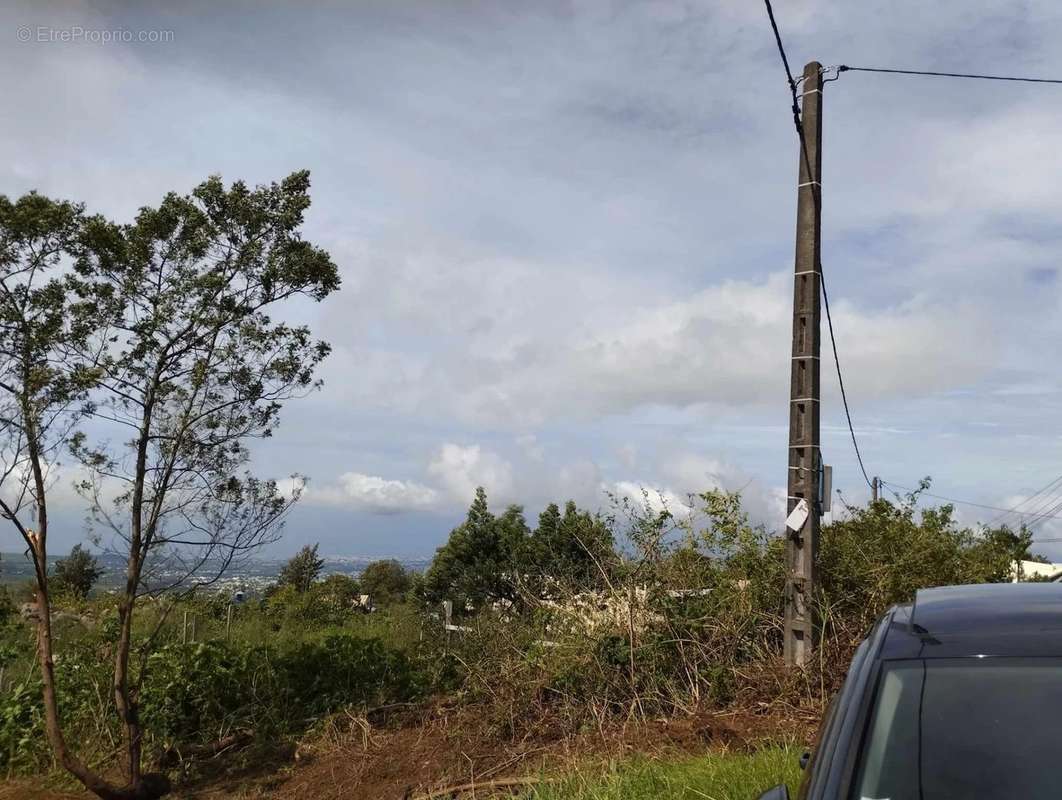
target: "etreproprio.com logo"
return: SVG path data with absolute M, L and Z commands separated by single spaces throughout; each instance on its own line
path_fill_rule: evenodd
M 73 26 L 63 28 L 48 26 L 18 26 L 15 36 L 20 43 L 73 43 L 102 44 L 127 43 L 167 43 L 174 41 L 174 32 L 170 30 L 134 30 L 122 28 L 112 29 L 102 29 Z

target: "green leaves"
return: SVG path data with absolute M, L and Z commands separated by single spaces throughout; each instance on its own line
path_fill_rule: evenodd
M 293 557 L 287 562 L 281 571 L 277 583 L 279 587 L 289 586 L 297 593 L 305 593 L 309 591 L 319 576 L 324 563 L 323 559 L 318 557 L 318 551 L 319 543 L 310 546 L 306 545 Z
M 403 600 L 411 585 L 411 577 L 405 568 L 395 559 L 375 561 L 367 565 L 360 575 L 360 584 L 363 592 L 369 595 L 376 606 L 381 606 Z
M 59 559 L 56 563 L 52 580 L 53 592 L 70 594 L 73 598 L 85 599 L 94 585 L 103 572 L 95 558 L 79 544 L 73 547 L 67 559 Z
M 432 604 L 448 599 L 453 600 L 455 609 L 463 609 L 467 603 L 477 607 L 493 601 L 515 599 L 524 546 L 529 531 L 519 506 L 510 506 L 501 517 L 496 517 L 489 511 L 485 490 L 479 487 L 464 523 L 452 531 L 448 543 L 438 550 L 420 588 L 425 600 Z
M 252 727 L 262 736 L 301 730 L 310 718 L 346 706 L 408 699 L 414 689 L 410 664 L 404 655 L 383 645 L 378 639 L 336 634 L 288 648 L 236 645 L 217 641 L 167 645 L 149 657 L 150 680 L 144 685 L 143 718 L 150 734 L 163 742 L 208 742 L 237 727 Z
M 452 531 L 447 544 L 438 550 L 417 592 L 430 604 L 453 599 L 456 609 L 463 609 L 467 602 L 480 609 L 486 602 L 505 601 L 518 602 L 530 595 L 540 599 L 558 591 L 575 592 L 599 587 L 606 581 L 617 560 L 611 531 L 607 520 L 579 509 L 569 500 L 562 515 L 555 503 L 548 506 L 539 517 L 538 527 L 533 533 L 527 524 L 521 506 L 511 505 L 499 517 L 489 512 L 485 490 L 480 486 L 463 524 Z

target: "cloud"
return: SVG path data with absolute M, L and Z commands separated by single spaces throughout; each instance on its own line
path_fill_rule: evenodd
M 432 508 L 440 501 L 439 492 L 433 488 L 411 481 L 389 479 L 357 472 L 347 472 L 340 475 L 336 483 L 319 488 L 311 486 L 306 489 L 306 500 L 310 502 L 337 506 L 380 514 L 390 514 Z
M 186 191 L 212 172 L 260 183 L 307 166 L 315 183 L 304 236 L 330 251 L 343 271 L 343 292 L 297 315 L 335 348 L 323 369 L 324 392 L 286 408 L 277 436 L 255 448 L 257 471 L 311 475 L 307 501 L 374 514 L 401 507 L 453 515 L 483 483 L 493 498 L 533 502 L 569 496 L 596 507 L 603 485 L 647 483 L 677 495 L 715 485 L 741 489 L 754 511 L 772 519 L 785 466 L 796 147 L 776 53 L 764 37 L 762 8 L 742 2 L 676 3 L 578 3 L 561 13 L 547 4 L 354 4 L 308 12 L 291 2 L 227 7 L 210 20 L 155 4 L 25 4 L 0 10 L 10 31 L 19 25 L 175 31 L 167 46 L 30 44 L 0 49 L 0 67 L 15 76 L 9 106 L 25 110 L 1 131 L 7 192 L 39 189 L 124 220 L 171 189 Z M 1062 331 L 1062 282 L 1046 279 L 1057 269 L 1062 193 L 1051 163 L 1062 120 L 1040 87 L 879 76 L 847 72 L 825 92 L 823 257 L 849 399 L 870 472 L 908 484 L 927 472 L 985 502 L 1003 491 L 1001 473 L 1018 482 L 1055 468 L 1062 398 L 1044 374 Z M 1062 72 L 1062 19 L 1048 0 L 1001 8 L 979 0 L 946 15 L 913 0 L 878 6 L 808 0 L 779 11 L 790 51 L 969 72 L 990 63 L 1035 76 Z M 822 429 L 838 487 L 860 484 L 824 339 Z
M 691 509 L 688 496 L 681 496 L 668 489 L 654 489 L 641 482 L 631 481 L 619 481 L 609 486 L 604 488 L 622 502 L 629 501 L 634 507 L 657 513 L 666 510 L 677 517 L 685 516 L 690 513 Z
M 511 464 L 503 458 L 476 445 L 464 446 L 446 442 L 428 466 L 428 473 L 438 480 L 451 499 L 467 505 L 474 498 L 476 487 L 483 486 L 493 501 L 504 501 L 513 497 L 513 477 Z
M 539 425 L 554 419 L 580 419 L 606 414 L 625 414 L 656 406 L 682 408 L 701 406 L 744 408 L 776 404 L 788 387 L 788 333 L 791 323 L 791 275 L 779 271 L 763 282 L 725 281 L 687 298 L 634 307 L 623 321 L 577 319 L 570 327 L 561 319 L 551 328 L 525 334 L 496 317 L 482 337 L 472 335 L 461 359 L 438 359 L 421 376 L 422 406 L 447 397 L 452 412 L 471 424 L 508 426 Z M 857 392 L 879 401 L 913 391 L 927 392 L 968 385 L 986 370 L 985 348 L 973 353 L 965 343 L 986 324 L 971 304 L 921 302 L 876 310 L 860 309 L 852 302 L 838 302 L 834 326 L 843 337 L 846 369 Z

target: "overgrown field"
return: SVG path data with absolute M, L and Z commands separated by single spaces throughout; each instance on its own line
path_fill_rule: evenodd
M 147 759 L 186 784 L 228 771 L 290 762 L 300 744 L 342 734 L 368 742 L 378 713 L 395 708 L 474 708 L 478 734 L 502 743 L 592 736 L 631 721 L 689 718 L 707 711 L 799 717 L 812 723 L 843 675 L 852 648 L 882 610 L 924 586 L 1006 580 L 1014 558 L 1028 555 L 1028 536 L 1003 529 L 987 531 L 957 527 L 947 508 L 915 512 L 914 502 L 879 502 L 823 529 L 820 575 L 821 658 L 808 671 L 788 672 L 780 668 L 783 568 L 783 540 L 749 524 L 735 495 L 709 493 L 700 497 L 696 515 L 625 506 L 608 520 L 570 511 L 521 533 L 517 509 L 495 517 L 481 500 L 426 573 L 385 597 L 371 614 L 350 604 L 357 589 L 347 578 L 287 584 L 266 596 L 232 608 L 219 596 L 144 598 L 138 607 L 132 660 Z M 84 600 L 66 598 L 55 624 L 61 722 L 84 761 L 117 773 L 122 742 L 110 686 L 118 617 L 114 599 L 106 595 Z M 625 760 L 607 771 L 589 770 L 531 791 L 530 798 L 748 797 L 783 779 L 796 781 L 794 749 L 787 746 L 671 763 Z M 0 774 L 64 782 L 46 743 L 33 629 L 8 603 L 0 609 Z M 444 630 L 441 600 L 453 602 L 455 631 Z

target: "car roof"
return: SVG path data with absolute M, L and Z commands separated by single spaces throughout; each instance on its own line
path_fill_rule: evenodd
M 889 628 L 879 655 L 882 659 L 915 658 L 948 658 L 978 656 L 1062 656 L 1062 583 L 1002 583 L 942 587 L 918 591 L 912 603 L 895 607 L 890 611 Z

